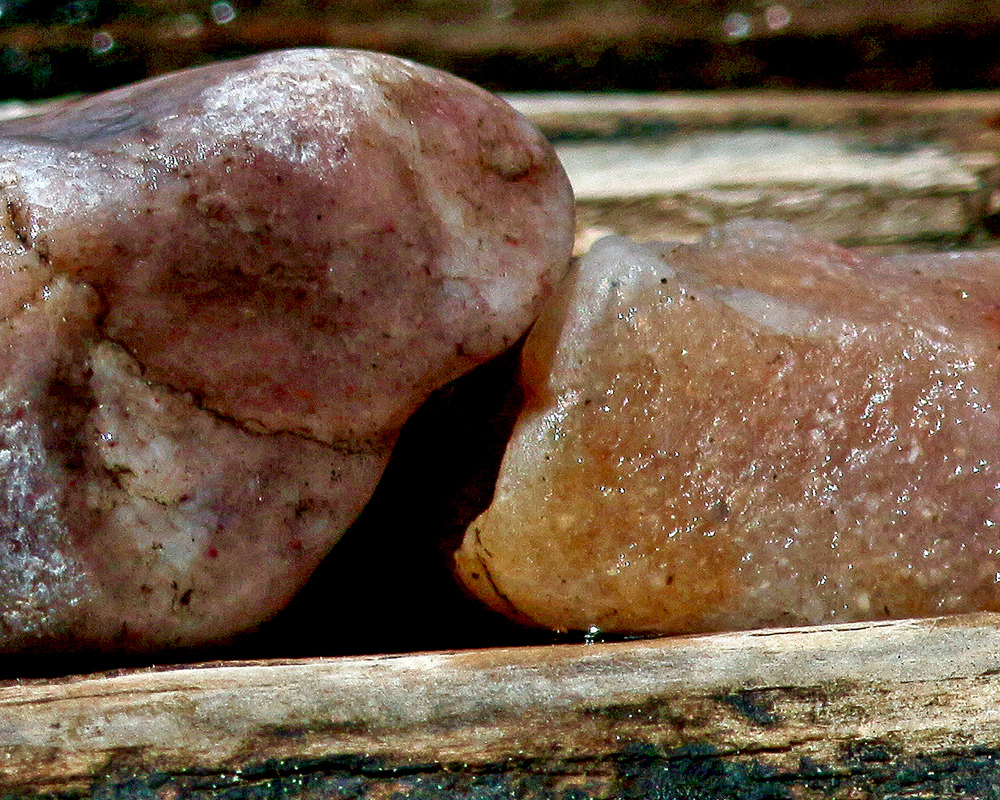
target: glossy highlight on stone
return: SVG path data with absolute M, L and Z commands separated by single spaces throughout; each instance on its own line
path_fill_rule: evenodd
M 544 138 L 501 100 L 455 77 L 389 56 L 346 50 L 310 49 L 279 52 L 172 74 L 0 125 L 0 466 L 0 652 L 70 648 L 152 650 L 219 640 L 259 623 L 283 606 L 367 502 L 402 423 L 432 390 L 500 351 L 521 335 L 568 264 L 572 240 L 572 196 L 566 177 Z
M 739 221 L 714 230 L 700 243 L 643 245 L 615 237 L 598 242 L 564 282 L 529 336 L 521 364 L 526 404 L 507 450 L 492 505 L 470 526 L 456 558 L 458 573 L 470 590 L 503 614 L 538 627 L 630 633 L 683 633 L 922 616 L 1000 608 L 1000 251 L 871 257 L 820 242 L 783 223 Z

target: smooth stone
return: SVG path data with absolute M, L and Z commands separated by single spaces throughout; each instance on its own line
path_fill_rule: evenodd
M 599 241 L 568 276 L 529 336 L 521 364 L 526 403 L 506 452 L 492 505 L 468 529 L 455 563 L 465 585 L 497 611 L 528 624 L 555 629 L 628 633 L 686 633 L 1000 610 L 1000 250 L 875 258 L 820 242 L 785 224 L 743 221 L 717 228 L 700 243 L 643 245 L 616 237 Z
M 217 641 L 261 623 L 284 605 L 363 507 L 375 486 L 401 424 L 432 390 L 505 348 L 524 332 L 568 263 L 572 242 L 572 197 L 567 179 L 544 137 L 501 100 L 455 77 L 389 56 L 347 50 L 309 49 L 280 52 L 171 74 L 0 125 L 0 363 L 5 371 L 0 407 L 0 652 L 79 648 L 140 651 Z

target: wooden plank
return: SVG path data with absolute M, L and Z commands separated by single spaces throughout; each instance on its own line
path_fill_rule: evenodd
M 674 140 L 571 143 L 559 144 L 557 151 L 567 169 L 577 197 L 579 238 L 581 247 L 598 232 L 614 232 L 647 239 L 697 240 L 710 226 L 738 217 L 776 218 L 794 222 L 821 237 L 852 245 L 946 240 L 951 245 L 974 227 L 971 199 L 982 189 L 979 177 L 940 147 L 920 146 L 893 153 L 860 146 L 836 136 L 794 131 L 744 131 L 724 133 L 687 135 Z
M 954 246 L 986 239 L 987 217 L 996 211 L 1000 137 L 994 121 L 1000 117 L 1000 93 L 980 93 L 921 96 L 821 93 L 736 92 L 695 94 L 608 94 L 509 95 L 507 99 L 555 140 L 578 197 L 578 253 L 604 233 L 618 233 L 644 239 L 696 240 L 711 226 L 742 215 L 789 220 L 821 236 L 851 245 Z
M 0 26 L 0 97 L 32 97 L 99 89 L 207 61 L 283 47 L 340 46 L 375 49 L 418 58 L 494 88 L 521 89 L 613 88 L 682 89 L 763 86 L 928 90 L 996 86 L 995 39 L 1000 26 L 1000 3 L 921 0 L 881 4 L 851 0 L 778 0 L 749 4 L 663 2 L 656 0 L 517 0 L 413 0 L 391 3 L 272 0 L 206 2 L 129 0 L 114 3 L 61 1 L 52 4 L 6 2 Z
M 117 15 L 105 13 L 103 29 L 117 41 L 158 46 L 185 44 L 188 49 L 207 49 L 220 41 L 253 49 L 310 45 L 337 45 L 398 51 L 417 49 L 444 56 L 579 49 L 584 54 L 609 47 L 648 42 L 693 40 L 722 43 L 787 37 L 848 36 L 887 28 L 898 36 L 946 26 L 986 27 L 1000 24 L 1000 2 L 970 3 L 953 0 L 910 0 L 904 3 L 874 4 L 851 0 L 828 0 L 822 4 L 789 0 L 740 8 L 712 3 L 669 3 L 634 0 L 582 0 L 570 3 L 541 0 L 489 0 L 485 1 L 437 0 L 397 3 L 316 3 L 305 0 L 263 0 L 247 7 L 235 2 L 222 14 L 194 3 L 165 3 L 160 0 L 131 0 L 121 3 Z M 0 46 L 14 46 L 24 51 L 90 45 L 86 35 L 96 15 L 72 11 L 50 14 L 19 13 L 14 7 L 9 26 L 0 31 Z
M 667 125 L 680 128 L 760 125 L 837 128 L 843 129 L 884 126 L 892 123 L 905 128 L 950 130 L 1000 117 L 1000 93 L 993 91 L 906 93 L 750 90 L 740 91 L 675 92 L 661 93 L 615 92 L 600 93 L 578 92 L 521 92 L 504 94 L 507 100 L 551 135 L 574 134 L 608 135 L 633 133 L 632 128 L 643 125 Z
M 49 682 L 10 682 L 0 688 L 0 792 L 19 796 L 46 792 L 159 797 L 229 797 L 269 781 L 290 797 L 342 796 L 344 781 L 353 781 L 355 796 L 461 797 L 455 786 L 494 781 L 494 797 L 536 778 L 536 796 L 633 797 L 636 780 L 670 785 L 674 793 L 704 791 L 705 769 L 746 797 L 865 796 L 924 765 L 920 785 L 941 790 L 968 764 L 1000 780 L 1000 615 L 966 617 L 750 632 L 619 643 L 301 661 L 231 663 L 81 677 Z M 436 780 L 442 793 L 427 793 Z

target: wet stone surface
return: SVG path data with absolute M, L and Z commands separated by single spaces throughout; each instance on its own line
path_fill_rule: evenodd
M 598 242 L 563 286 L 527 340 L 520 374 L 527 398 L 502 467 L 493 505 L 470 526 L 456 560 L 464 582 L 495 609 L 528 624 L 562 630 L 678 633 L 933 615 L 1000 608 L 1000 472 L 996 444 L 1000 430 L 999 254 L 992 252 L 872 258 L 811 239 L 788 225 L 737 221 L 714 231 L 699 244 L 645 246 L 614 238 Z
M 521 336 L 567 265 L 572 239 L 572 201 L 565 175 L 542 136 L 500 100 L 454 77 L 392 57 L 355 51 L 317 49 L 281 52 L 170 75 L 0 125 L 0 456 L 0 652 L 73 648 L 142 651 L 218 640 L 259 623 L 284 605 L 367 502 L 404 421 L 434 389 L 500 351 Z

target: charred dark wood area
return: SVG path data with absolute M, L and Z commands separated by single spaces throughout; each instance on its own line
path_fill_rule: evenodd
M 238 774 L 158 773 L 128 777 L 105 777 L 85 792 L 27 797 L 92 798 L 104 800 L 248 800 L 391 797 L 395 800 L 490 800 L 515 797 L 524 800 L 588 800 L 607 797 L 628 800 L 792 800 L 796 798 L 863 797 L 878 800 L 936 797 L 996 798 L 1000 780 L 1000 751 L 969 749 L 942 756 L 902 757 L 894 746 L 876 738 L 846 748 L 839 759 L 824 764 L 804 757 L 798 769 L 775 769 L 755 757 L 743 758 L 722 755 L 713 745 L 692 745 L 668 751 L 636 745 L 597 759 L 557 763 L 544 760 L 514 760 L 468 768 L 463 764 L 396 764 L 360 756 L 343 756 L 326 759 L 270 761 L 243 770 Z

